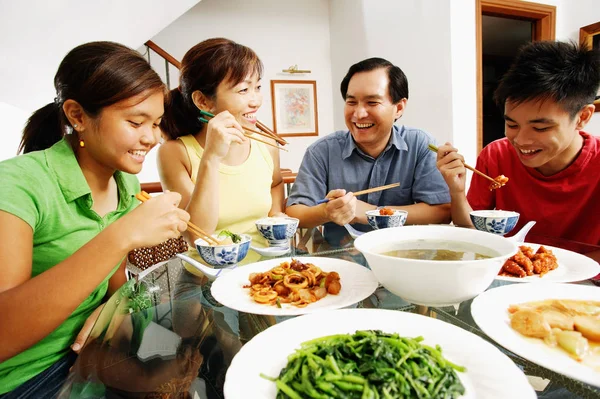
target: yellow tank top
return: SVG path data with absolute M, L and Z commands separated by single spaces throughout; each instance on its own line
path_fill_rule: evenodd
M 272 204 L 271 192 L 272 178 L 274 166 L 272 157 L 264 144 L 252 140 L 250 153 L 245 162 L 236 166 L 220 164 L 219 169 L 219 212 L 216 232 L 226 229 L 236 234 L 249 234 L 252 238 L 252 245 L 263 247 L 268 244 L 256 229 L 255 223 L 258 219 L 267 217 Z M 195 184 L 201 158 L 204 151 L 193 135 L 178 137 L 185 146 L 191 165 L 192 174 L 191 179 Z

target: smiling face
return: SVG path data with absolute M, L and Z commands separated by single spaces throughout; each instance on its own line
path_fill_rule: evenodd
M 353 75 L 349 82 L 345 100 L 344 113 L 346 125 L 351 133 L 358 147 L 366 153 L 374 157 L 378 156 L 385 148 L 389 139 L 394 122 L 402 115 L 406 99 L 401 100 L 397 105 L 392 103 L 388 88 L 389 82 L 387 70 L 382 67 L 374 70 L 357 73 Z
M 85 125 L 85 130 L 79 133 L 79 137 L 85 141 L 85 148 L 78 148 L 78 156 L 83 157 L 88 165 L 94 164 L 109 170 L 120 170 L 127 173 L 136 174 L 140 172 L 146 155 L 159 141 L 161 136 L 159 125 L 164 112 L 164 96 L 161 90 L 150 93 L 146 92 L 103 108 L 99 116 Z
M 223 111 L 227 110 L 245 127 L 253 128 L 256 123 L 256 113 L 262 104 L 261 81 L 260 77 L 257 73 L 252 73 L 241 82 L 232 86 L 232 81 L 226 80 L 222 81 L 218 86 L 216 91 L 215 100 L 212 104 L 212 113 L 217 114 Z
M 591 116 L 587 107 L 577 113 L 573 118 L 556 102 L 549 100 L 543 101 L 534 100 L 516 104 L 507 101 L 505 105 L 505 135 L 514 147 L 520 160 L 525 166 L 537 169 L 541 173 L 545 175 L 555 174 L 569 166 L 577 156 L 583 144 L 583 140 L 579 133 Z

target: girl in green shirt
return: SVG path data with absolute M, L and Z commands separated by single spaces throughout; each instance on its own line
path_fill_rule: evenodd
M 69 52 L 60 64 L 54 80 L 57 95 L 54 101 L 34 113 L 25 127 L 20 149 L 24 154 L 0 163 L 2 186 L 0 193 L 0 312 L 0 398 L 54 397 L 61 386 L 75 357 L 71 349 L 78 351 L 85 340 L 84 325 L 91 327 L 103 298 L 113 292 L 125 282 L 124 261 L 126 254 L 134 248 L 152 246 L 178 236 L 186 227 L 189 215 L 178 207 L 180 196 L 176 193 L 167 193 L 149 200 L 139 207 L 133 196 L 141 190 L 135 174 L 140 173 L 145 156 L 158 142 L 161 136 L 159 126 L 164 110 L 165 87 L 159 77 L 140 54 L 122 45 L 109 42 L 94 42 L 79 46 Z

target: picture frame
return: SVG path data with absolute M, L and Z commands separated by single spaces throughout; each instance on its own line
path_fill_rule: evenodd
M 600 21 L 580 28 L 580 44 L 588 46 L 588 48 L 593 49 L 600 51 Z M 595 107 L 595 112 L 600 112 L 600 98 L 597 98 L 594 103 Z M 597 97 L 600 96 L 600 91 L 597 93 Z
M 318 114 L 316 80 L 271 80 L 272 113 L 273 115 L 273 131 L 282 137 L 307 136 L 318 136 Z

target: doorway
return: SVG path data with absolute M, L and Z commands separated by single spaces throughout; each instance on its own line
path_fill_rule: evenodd
M 476 20 L 477 72 L 477 149 L 479 153 L 484 146 L 497 139 L 504 137 L 504 129 L 503 110 L 497 107 L 493 101 L 493 93 L 499 81 L 510 65 L 519 47 L 530 41 L 549 40 L 555 40 L 556 7 L 543 4 L 514 0 L 476 0 Z
M 521 46 L 532 41 L 534 25 L 533 21 L 486 15 L 482 15 L 482 98 L 483 138 L 482 146 L 484 147 L 493 141 L 504 137 L 504 119 L 502 109 L 495 104 L 493 97 L 494 93 L 502 77 L 508 70 Z

